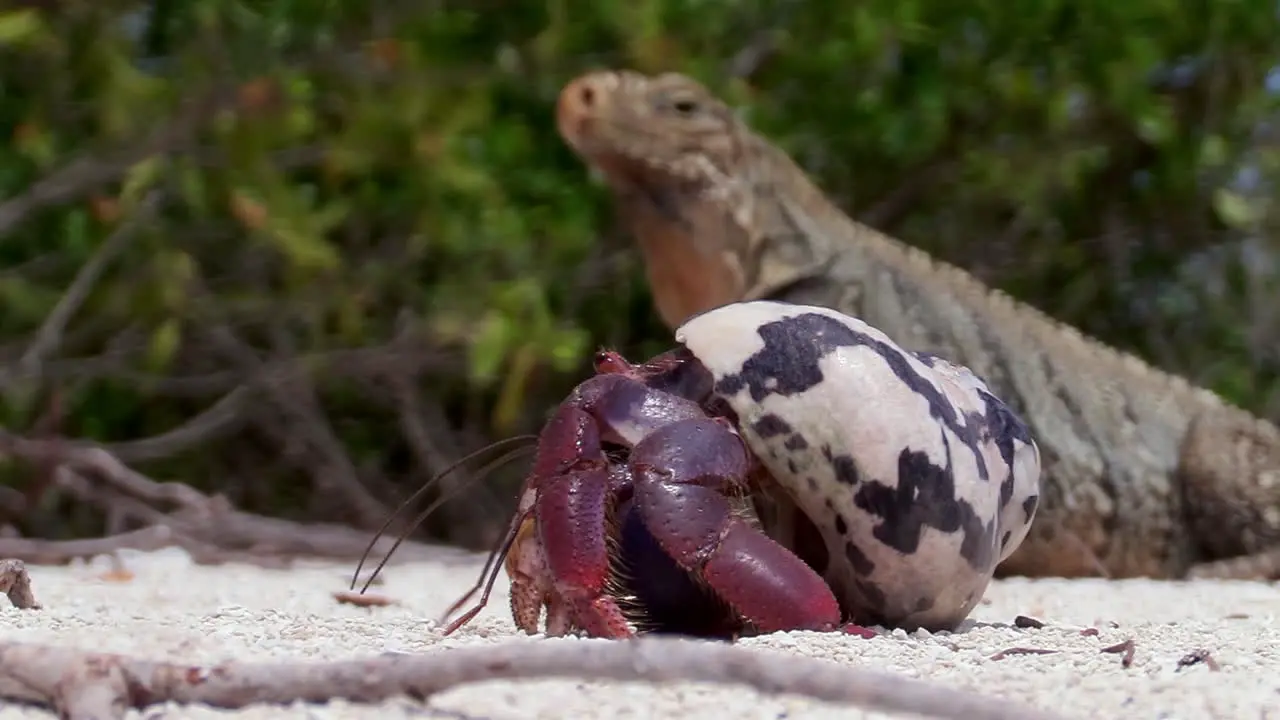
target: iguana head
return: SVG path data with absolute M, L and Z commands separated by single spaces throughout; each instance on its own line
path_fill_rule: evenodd
M 673 328 L 694 314 L 742 299 L 749 290 L 744 259 L 751 204 L 743 168 L 749 140 L 733 111 L 695 80 L 679 74 L 648 76 L 628 71 L 583 74 L 563 88 L 557 105 L 557 128 L 567 143 L 614 190 L 619 214 L 642 248 L 651 291 L 663 322 Z
M 557 108 L 558 128 L 563 138 L 578 154 L 606 176 L 607 181 L 616 188 L 633 189 L 642 186 L 679 184 L 685 191 L 726 193 L 737 176 L 744 157 L 744 128 L 731 109 L 694 79 L 676 73 L 648 76 L 630 71 L 589 73 L 574 80 L 561 91 Z

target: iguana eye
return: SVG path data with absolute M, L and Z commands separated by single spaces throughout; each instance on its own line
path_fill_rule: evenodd
M 678 99 L 673 102 L 672 106 L 679 114 L 686 115 L 694 113 L 697 109 L 697 104 L 694 100 L 685 98 L 687 99 Z

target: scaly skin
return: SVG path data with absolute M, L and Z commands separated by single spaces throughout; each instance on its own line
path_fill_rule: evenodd
M 1087 337 L 1037 310 L 986 286 L 966 272 L 848 218 L 808 178 L 791 158 L 736 118 L 733 111 L 690 78 L 676 74 L 650 76 L 625 71 L 588 73 L 564 87 L 558 105 L 558 124 L 563 138 L 612 187 L 618 211 L 640 246 L 658 313 L 672 329 L 697 312 L 736 301 L 767 298 L 826 306 L 862 318 L 908 349 L 933 353 L 970 368 L 1027 421 L 1044 455 L 1041 505 L 1030 535 L 1000 569 L 1004 575 L 1147 577 L 1227 576 L 1253 578 L 1280 576 L 1280 430 L 1207 391 Z

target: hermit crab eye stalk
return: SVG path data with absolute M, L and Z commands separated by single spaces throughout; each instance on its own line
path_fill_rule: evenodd
M 618 352 L 604 348 L 597 350 L 593 358 L 593 365 L 596 373 L 601 374 L 617 373 L 630 374 L 634 372 L 634 367 L 624 358 Z

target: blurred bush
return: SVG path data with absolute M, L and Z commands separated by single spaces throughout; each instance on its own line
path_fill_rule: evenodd
M 25 0 L 0 8 L 0 121 L 10 141 L 0 152 L 0 420 L 15 433 L 95 438 L 153 477 L 187 481 L 253 511 L 371 525 L 424 479 L 491 439 L 536 431 L 548 408 L 587 372 L 590 350 L 604 343 L 641 357 L 667 346 L 627 238 L 613 224 L 607 197 L 554 133 L 553 102 L 562 84 L 584 70 L 605 66 L 687 71 L 723 93 L 759 129 L 794 154 L 851 213 L 957 264 L 1099 337 L 1212 387 L 1261 414 L 1280 416 L 1275 196 L 1280 33 L 1274 4 L 1255 0 L 1185 5 L 1161 0 L 955 4 L 932 0 L 794 1 L 396 2 Z M 102 531 L 105 520 L 67 501 L 31 468 L 6 467 L 0 483 L 1 520 L 24 534 L 58 537 Z M 441 484 L 461 493 L 429 522 L 429 535 L 470 545 L 487 543 L 510 510 L 522 463 L 490 477 Z

